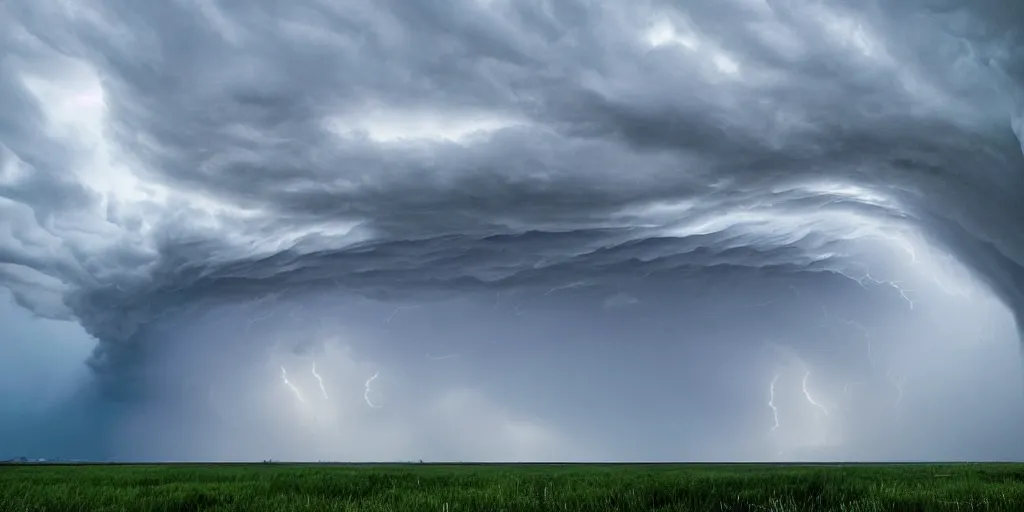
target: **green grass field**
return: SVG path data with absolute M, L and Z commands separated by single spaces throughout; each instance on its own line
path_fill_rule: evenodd
M 299 510 L 447 512 L 552 511 L 781 511 L 814 510 L 858 511 L 977 510 L 1024 510 L 1024 464 L 803 466 L 797 465 L 335 465 L 242 464 L 236 465 L 0 465 L 0 511 L 109 511 L 132 510 L 163 511 L 217 510 L 282 512 Z

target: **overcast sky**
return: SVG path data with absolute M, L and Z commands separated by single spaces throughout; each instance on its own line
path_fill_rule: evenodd
M 480 0 L 83 2 L 11 0 L 0 8 L 0 457 L 172 460 L 911 460 L 1024 458 L 1024 394 L 1017 314 L 1024 309 L 1024 3 L 1013 0 L 691 0 Z

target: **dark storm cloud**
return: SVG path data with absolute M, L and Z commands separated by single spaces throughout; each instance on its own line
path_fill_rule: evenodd
M 383 298 L 531 285 L 544 289 L 579 281 L 611 283 L 644 274 L 727 266 L 764 267 L 780 272 L 850 269 L 842 256 L 864 219 L 898 219 L 917 225 L 987 279 L 1008 302 L 1024 305 L 1021 181 L 1024 162 L 1012 126 L 1019 127 L 1021 51 L 1016 2 L 870 2 L 689 2 L 684 9 L 665 2 L 518 2 L 498 1 L 359 3 L 97 2 L 82 6 L 17 2 L 5 4 L 2 143 L 5 225 L 1 274 L 21 303 L 49 317 L 64 314 L 55 297 L 103 343 L 102 355 L 121 350 L 155 318 L 204 301 L 254 297 L 284 289 L 340 287 Z M 32 75 L 59 82 L 87 81 L 92 72 L 102 86 L 110 158 L 159 192 L 142 199 L 93 192 L 98 180 L 119 181 L 120 175 L 78 173 L 91 149 L 70 144 L 47 128 L 47 106 L 21 77 Z M 427 136 L 476 122 L 491 130 L 445 139 L 388 137 L 423 119 Z M 84 65 L 77 79 L 59 74 L 62 61 Z M 676 33 L 650 46 L 651 30 Z

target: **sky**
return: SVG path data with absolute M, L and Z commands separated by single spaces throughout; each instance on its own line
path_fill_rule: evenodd
M 10 0 L 0 10 L 0 456 L 131 461 L 855 461 L 1024 459 L 1024 378 L 1019 321 L 1024 299 L 1024 3 L 1012 0 L 692 0 L 380 0 L 84 2 Z

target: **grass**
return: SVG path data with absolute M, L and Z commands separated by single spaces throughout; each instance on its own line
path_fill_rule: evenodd
M 5 511 L 246 511 L 408 511 L 412 512 L 587 511 L 827 511 L 1024 510 L 1024 464 L 870 465 L 526 465 L 356 465 L 228 464 L 218 465 L 0 465 L 0 510 Z

